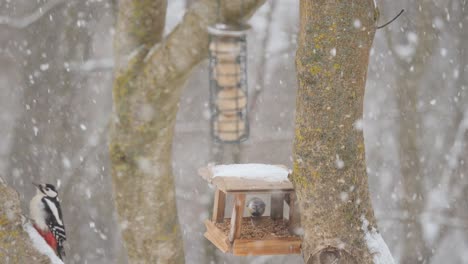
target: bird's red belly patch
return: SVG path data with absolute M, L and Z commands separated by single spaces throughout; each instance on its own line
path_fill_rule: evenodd
M 55 251 L 57 251 L 57 242 L 53 234 L 49 231 L 44 231 L 39 228 L 35 225 L 33 225 L 34 227 L 38 232 L 45 240 L 48 245 Z

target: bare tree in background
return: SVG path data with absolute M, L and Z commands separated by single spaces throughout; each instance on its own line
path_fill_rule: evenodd
M 300 7 L 300 31 L 296 61 L 299 85 L 296 110 L 296 132 L 294 148 L 294 168 L 292 177 L 299 200 L 301 215 L 301 224 L 304 231 L 302 250 L 306 263 L 320 264 L 329 263 L 374 263 L 373 256 L 381 254 L 368 246 L 369 233 L 377 235 L 377 229 L 368 189 L 363 138 L 362 131 L 355 128 L 356 121 L 361 120 L 363 112 L 363 98 L 370 52 L 376 28 L 377 11 L 373 1 L 312 1 L 302 0 Z
M 204 0 L 194 3 L 186 13 L 182 22 L 163 40 L 163 31 L 167 2 L 163 0 L 156 1 L 150 0 L 123 0 L 119 2 L 115 49 L 116 68 L 113 94 L 115 115 L 113 119 L 110 147 L 115 200 L 122 225 L 122 231 L 129 257 L 130 263 L 184 263 L 183 245 L 176 210 L 173 175 L 171 165 L 173 132 L 182 86 L 193 68 L 207 56 L 208 37 L 206 27 L 220 19 L 224 21 L 235 21 L 251 15 L 264 1 L 258 0 L 223 1 L 219 7 L 216 0 Z
M 450 224 L 466 217 L 462 211 L 466 181 L 464 171 L 466 144 L 466 136 L 468 115 L 464 85 L 466 81 L 466 45 L 466 17 L 465 13 L 466 3 L 455 1 L 434 2 L 430 1 L 423 1 L 408 15 L 406 39 L 399 42 L 395 39 L 397 34 L 386 33 L 387 42 L 400 73 L 396 79 L 399 128 L 398 127 L 400 169 L 402 182 L 402 196 L 400 216 L 402 220 L 401 246 L 402 250 L 401 263 L 430 263 L 434 255 L 439 254 L 439 247 L 452 230 L 467 229 L 462 225 Z M 457 60 L 459 67 L 442 68 L 445 63 L 437 62 L 440 56 L 445 57 L 443 34 L 458 36 L 458 43 L 452 43 L 454 50 L 459 52 Z M 425 227 L 433 222 L 437 226 L 434 237 L 429 238 Z M 445 74 L 445 69 L 449 73 L 455 70 L 453 83 L 437 76 Z M 444 119 L 436 126 L 430 119 Z M 407 53 L 402 47 L 409 47 L 412 52 Z M 444 27 L 441 17 L 448 19 Z M 428 76 L 428 72 L 434 71 L 434 76 Z M 444 108 L 438 109 L 438 104 Z M 440 126 L 436 129 L 430 127 Z M 448 16 L 448 10 L 452 11 Z
M 419 217 L 423 212 L 425 204 L 425 192 L 422 169 L 419 160 L 420 137 L 422 132 L 421 121 L 421 117 L 418 113 L 418 104 L 420 99 L 419 92 L 419 83 L 423 76 L 427 62 L 427 54 L 432 53 L 435 43 L 434 35 L 435 31 L 432 25 L 432 3 L 425 1 L 421 4 L 422 10 L 414 19 L 416 32 L 427 32 L 427 34 L 421 34 L 420 44 L 416 45 L 414 54 L 410 60 L 396 56 L 399 67 L 403 69 L 403 73 L 399 78 L 397 82 L 397 102 L 399 110 L 399 155 L 403 190 L 402 209 L 408 213 L 409 217 L 403 226 L 403 237 L 405 237 L 402 259 L 402 263 L 426 263 L 427 259 L 431 252 L 424 239 L 423 234 L 423 227 Z M 395 54 L 399 54 L 394 49 L 395 45 L 389 42 L 389 46 Z
M 96 35 L 105 36 L 107 32 L 99 31 L 94 25 L 111 25 L 112 15 L 108 1 L 95 2 L 52 0 L 50 1 L 4 1 L 0 4 L 2 13 L 0 17 L 0 56 L 6 55 L 12 58 L 11 63 L 1 64 L 2 68 L 15 68 L 20 82 L 1 88 L 10 92 L 14 107 L 9 114 L 15 118 L 14 125 L 11 129 L 11 141 L 4 173 L 6 182 L 16 189 L 20 195 L 24 215 L 28 215 L 27 204 L 36 191 L 31 181 L 52 183 L 59 187 L 68 239 L 67 263 L 88 259 L 98 260 L 118 258 L 118 247 L 114 243 L 115 232 L 110 232 L 116 225 L 111 196 L 106 192 L 93 191 L 110 189 L 110 182 L 102 177 L 106 170 L 108 162 L 106 144 L 100 134 L 105 134 L 108 116 L 105 110 L 97 112 L 96 108 L 109 110 L 110 98 L 101 101 L 108 90 L 105 85 L 96 87 L 95 83 L 103 84 L 111 76 L 98 71 L 91 72 L 87 69 L 80 69 L 84 62 L 94 58 L 97 49 L 104 45 L 95 46 Z M 71 215 L 78 216 L 78 220 L 70 219 Z M 90 222 L 95 227 L 90 229 Z

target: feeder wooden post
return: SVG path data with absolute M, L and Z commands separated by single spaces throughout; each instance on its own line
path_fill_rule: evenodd
M 224 219 L 225 204 L 226 198 L 226 194 L 222 191 L 217 188 L 215 192 L 214 206 L 213 210 L 212 221 L 218 223 L 223 221 Z
M 283 203 L 284 198 L 284 194 L 282 193 L 272 193 L 271 196 L 271 210 L 270 214 L 271 218 L 275 220 L 284 218 L 283 217 L 283 213 L 284 201 Z
M 295 204 L 296 202 L 296 197 L 295 193 L 290 193 L 288 194 L 289 206 L 289 228 L 291 233 L 297 226 L 298 224 L 297 214 L 298 216 L 297 209 L 297 208 Z
M 229 241 L 232 242 L 236 239 L 240 238 L 242 222 L 243 215 L 245 204 L 245 194 L 236 194 L 235 196 L 233 209 L 232 212 L 231 223 L 231 227 L 229 235 Z

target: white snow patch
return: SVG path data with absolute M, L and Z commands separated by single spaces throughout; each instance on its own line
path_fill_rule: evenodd
M 395 48 L 395 50 L 399 57 L 404 58 L 409 58 L 413 56 L 415 52 L 415 47 L 412 45 L 396 45 Z
M 362 225 L 362 229 L 365 234 L 365 239 L 369 250 L 373 257 L 374 264 L 395 264 L 394 260 L 387 245 L 383 239 L 380 233 L 379 234 L 375 228 L 369 231 L 368 226 L 369 228 L 369 223 L 367 219 L 363 216 L 361 216 Z
M 91 198 L 92 194 L 90 188 L 86 188 L 85 192 L 86 194 L 86 196 L 89 200 Z
M 447 53 L 448 52 L 446 48 L 441 48 L 440 53 L 443 57 L 446 57 Z
M 443 29 L 444 25 L 444 23 L 443 19 L 442 19 L 439 17 L 435 17 L 433 21 L 433 24 L 435 28 L 441 30 L 439 29 Z
M 87 129 L 87 128 L 84 124 L 80 124 L 80 126 L 81 130 L 86 131 Z
M 353 125 L 354 129 L 360 131 L 362 131 L 363 130 L 364 122 L 362 119 L 359 119 L 355 121 Z
M 68 169 L 71 168 L 71 161 L 67 158 L 69 157 L 63 156 L 62 159 L 62 163 L 64 167 L 64 168 Z
M 353 23 L 353 25 L 356 29 L 360 29 L 362 25 L 361 21 L 359 19 L 355 19 Z
M 336 168 L 340 169 L 344 168 L 344 164 L 345 165 L 343 160 L 340 158 L 338 154 L 336 154 L 336 158 L 335 162 Z
M 453 77 L 456 78 L 460 77 L 459 76 L 459 70 L 457 69 L 455 69 L 453 73 Z
M 275 165 L 261 164 L 255 164 L 240 164 L 220 165 L 214 166 L 212 170 L 213 174 L 213 178 L 216 177 L 236 177 L 248 179 L 269 181 L 270 182 L 287 182 L 289 173 L 288 169 L 280 167 Z
M 341 192 L 340 194 L 340 198 L 342 202 L 348 202 L 349 198 L 349 194 L 346 192 Z
M 24 223 L 23 228 L 28 234 L 32 242 L 35 249 L 42 254 L 48 256 L 52 264 L 64 264 L 62 260 L 60 260 L 53 250 L 40 235 L 33 226 L 29 223 Z
M 41 70 L 44 71 L 48 70 L 49 68 L 49 64 L 41 64 L 40 67 Z
M 99 232 L 99 235 L 102 240 L 107 240 L 107 236 L 101 232 Z
M 413 44 L 417 44 L 418 42 L 418 35 L 414 32 L 408 32 L 407 34 L 407 38 L 409 42 Z
M 137 159 L 138 168 L 145 172 L 148 173 L 150 173 L 154 171 L 154 166 L 152 165 L 152 161 L 148 159 L 144 158 L 141 158 Z
M 127 229 L 129 225 L 129 222 L 125 220 L 126 221 L 122 221 L 120 224 L 120 228 L 122 232 L 123 231 Z

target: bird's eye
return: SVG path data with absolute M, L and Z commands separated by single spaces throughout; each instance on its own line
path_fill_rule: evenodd
M 47 187 L 44 189 L 47 191 L 51 190 Z

